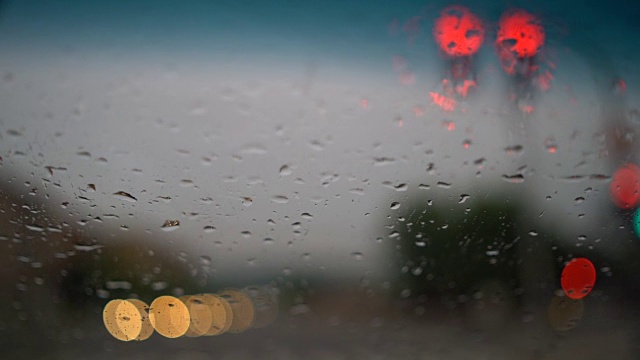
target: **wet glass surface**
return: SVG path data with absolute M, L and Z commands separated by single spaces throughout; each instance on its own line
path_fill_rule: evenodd
M 132 2 L 0 0 L 0 320 L 0 358 L 152 359 L 169 355 L 187 359 L 302 358 L 485 359 L 635 359 L 640 351 L 640 317 L 637 294 L 640 289 L 640 173 L 636 133 L 640 130 L 639 7 L 631 2 L 419 2 L 326 2 L 142 1 Z

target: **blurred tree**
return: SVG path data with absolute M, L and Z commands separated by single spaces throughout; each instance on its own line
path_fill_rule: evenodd
M 412 296 L 427 295 L 456 295 L 469 293 L 474 287 L 488 279 L 496 279 L 514 288 L 519 285 L 517 274 L 518 257 L 515 246 L 520 238 L 518 233 L 517 216 L 521 208 L 520 204 L 507 198 L 494 196 L 477 201 L 469 200 L 463 204 L 451 204 L 451 207 L 426 203 L 417 203 L 410 205 L 396 223 L 393 254 L 395 258 L 392 265 L 398 272 L 399 279 L 397 283 L 400 291 L 409 290 Z

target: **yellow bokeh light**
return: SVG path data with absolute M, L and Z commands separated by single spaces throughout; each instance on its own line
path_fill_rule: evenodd
M 266 286 L 249 286 L 242 290 L 234 289 L 228 289 L 218 294 L 208 294 L 186 295 L 179 298 L 171 296 L 161 296 L 155 299 L 150 306 L 138 299 L 116 299 L 109 302 L 105 307 L 103 313 L 103 320 L 108 332 L 117 339 L 122 341 L 141 340 L 148 339 L 156 331 L 166 338 L 176 338 L 184 335 L 189 337 L 212 336 L 227 333 L 239 333 L 254 327 L 259 328 L 268 326 L 276 319 L 279 309 L 278 293 L 276 289 Z
M 147 306 L 144 302 L 135 299 L 125 300 L 117 299 L 109 302 L 105 307 L 103 313 L 103 321 L 109 333 L 117 339 L 123 341 L 140 340 L 144 340 L 150 337 L 153 332 L 153 328 L 148 320 L 147 311 Z
M 231 306 L 233 318 L 231 325 L 228 332 L 233 333 L 239 333 L 248 329 L 253 325 L 255 318 L 255 308 L 250 298 L 247 293 L 239 290 L 229 289 L 220 293 L 220 296 L 227 300 Z
M 172 296 L 161 296 L 154 300 L 150 307 L 149 316 L 151 323 L 157 332 L 162 335 L 169 338 L 176 338 L 185 335 L 190 325 L 190 315 L 187 306 L 179 299 Z
M 255 310 L 255 319 L 253 325 L 254 328 L 262 328 L 267 326 L 274 322 L 277 317 L 279 309 L 279 304 L 277 296 L 273 288 L 267 287 L 250 286 L 250 287 L 245 288 L 246 292 L 250 297 L 253 303 Z

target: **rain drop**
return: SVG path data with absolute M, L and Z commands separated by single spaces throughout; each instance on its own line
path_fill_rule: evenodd
M 200 260 L 201 264 L 205 266 L 209 266 L 211 264 L 212 260 L 210 256 L 202 255 L 200 258 Z
M 128 193 L 123 191 L 119 191 L 113 194 L 116 198 L 130 202 L 136 202 L 137 200 L 135 197 Z
M 88 252 L 96 250 L 104 247 L 103 245 L 93 244 L 95 245 L 80 244 L 78 243 L 73 245 L 73 248 L 78 251 Z
M 180 221 L 178 220 L 167 220 L 163 223 L 162 228 L 162 230 L 165 231 L 173 231 L 180 227 Z
M 525 180 L 523 175 L 521 174 L 517 174 L 513 175 L 503 175 L 502 178 L 504 180 L 511 183 L 523 183 L 524 181 Z
M 282 165 L 279 170 L 280 177 L 281 176 L 287 176 L 292 174 L 292 172 L 291 168 L 287 165 Z
M 507 154 L 508 155 L 519 155 L 523 152 L 523 148 L 524 149 L 522 145 L 515 145 L 504 148 L 504 150 Z
M 451 183 L 445 183 L 447 182 L 438 181 L 436 185 L 441 188 L 448 189 L 451 187 Z
M 180 186 L 183 187 L 194 187 L 195 185 L 195 184 L 192 180 L 186 179 L 182 179 L 180 182 Z
M 271 198 L 271 201 L 278 204 L 285 204 L 289 202 L 289 198 L 287 196 L 281 195 L 276 195 Z

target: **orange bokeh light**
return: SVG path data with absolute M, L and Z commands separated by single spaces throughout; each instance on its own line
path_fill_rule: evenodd
M 580 299 L 586 297 L 591 292 L 596 280 L 596 271 L 592 262 L 585 258 L 576 258 L 568 263 L 562 271 L 561 280 L 561 285 L 563 290 L 567 296 L 572 299 Z
M 640 201 L 640 168 L 634 164 L 625 164 L 614 173 L 610 185 L 610 193 L 613 203 L 620 208 L 627 209 L 637 206 Z
M 470 56 L 476 53 L 483 43 L 485 36 L 485 31 L 481 20 L 467 8 L 462 6 L 451 6 L 442 10 L 439 17 L 436 21 L 433 28 L 433 34 L 437 44 L 446 55 L 453 57 Z

